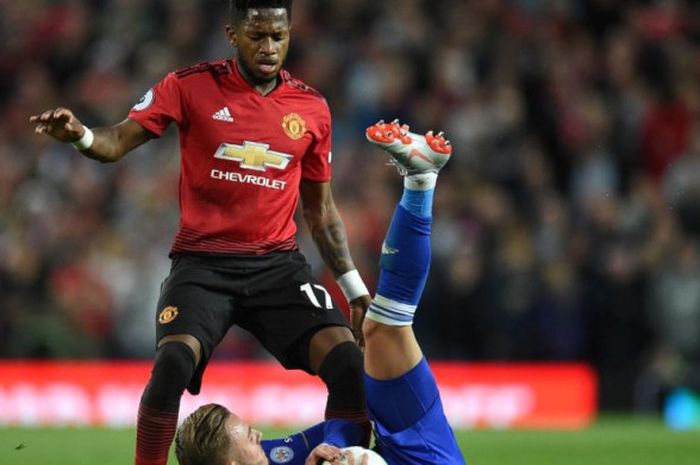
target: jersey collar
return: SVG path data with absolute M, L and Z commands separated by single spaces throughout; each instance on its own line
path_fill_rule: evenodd
M 228 61 L 232 70 L 232 74 L 234 81 L 238 87 L 241 87 L 255 94 L 260 97 L 265 98 L 272 96 L 278 93 L 284 86 L 289 77 L 289 73 L 283 69 L 280 70 L 279 77 L 280 82 L 278 84 L 271 92 L 264 96 L 258 92 L 254 85 L 250 83 L 245 79 L 240 71 L 237 59 L 233 58 Z

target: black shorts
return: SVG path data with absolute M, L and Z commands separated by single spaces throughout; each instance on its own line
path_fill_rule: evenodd
M 308 343 L 311 335 L 326 326 L 348 326 L 348 322 L 331 299 L 328 293 L 312 275 L 310 267 L 301 252 L 273 252 L 263 256 L 237 256 L 181 255 L 174 257 L 170 274 L 163 283 L 156 316 L 156 333 L 158 341 L 167 335 L 188 334 L 197 338 L 202 345 L 202 358 L 188 390 L 194 394 L 199 392 L 202 375 L 213 350 L 233 324 L 250 331 L 275 358 L 287 369 L 301 369 L 311 372 L 308 366 Z

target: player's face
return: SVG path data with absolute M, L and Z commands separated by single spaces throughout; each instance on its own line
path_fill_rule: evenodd
M 286 58 L 289 46 L 290 32 L 290 25 L 287 10 L 283 8 L 261 8 L 248 10 L 248 16 L 237 25 L 227 27 L 227 31 L 231 44 L 238 49 L 238 60 L 245 74 L 256 83 L 265 83 L 275 80 Z
M 261 446 L 262 433 L 254 429 L 236 415 L 232 413 L 228 418 L 225 426 L 231 442 L 231 453 L 229 454 L 232 459 L 231 463 L 235 463 L 239 465 L 269 465 L 267 458 Z

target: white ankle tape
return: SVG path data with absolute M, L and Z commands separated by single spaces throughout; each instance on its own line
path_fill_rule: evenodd
M 411 175 L 407 175 L 404 179 L 404 187 L 407 189 L 417 191 L 425 191 L 430 190 L 435 188 L 438 174 L 433 172 L 429 172 L 427 173 L 423 173 Z
M 412 325 L 415 312 L 417 305 L 412 305 L 399 302 L 392 300 L 377 294 L 374 298 L 366 314 L 365 318 L 390 326 L 408 326 Z

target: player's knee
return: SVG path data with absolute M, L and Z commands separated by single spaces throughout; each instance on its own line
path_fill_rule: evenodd
M 344 342 L 354 342 L 354 338 L 349 328 L 341 326 L 327 326 L 313 333 L 308 341 L 303 341 L 299 344 L 302 349 L 306 343 L 309 351 L 301 357 L 306 359 L 306 366 L 314 373 L 318 373 L 322 364 L 326 359 L 330 353 L 334 349 Z
M 195 373 L 195 356 L 190 346 L 181 342 L 169 342 L 162 345 L 157 349 L 151 376 L 142 397 L 142 402 L 150 407 L 164 410 L 179 404 L 179 399 Z
M 334 367 L 342 367 L 344 371 L 349 371 L 353 373 L 361 373 L 363 368 L 363 357 L 360 349 L 354 341 L 345 341 L 335 346 L 326 356 L 322 363 L 318 374 L 323 378 L 325 374 L 335 373 Z
M 319 370 L 319 375 L 327 386 L 331 394 L 341 392 L 348 396 L 359 396 L 364 400 L 363 389 L 363 356 L 361 351 L 357 345 L 353 342 L 348 341 L 340 343 L 331 350 L 323 361 Z
M 198 365 L 201 359 L 202 351 L 202 347 L 200 341 L 194 336 L 187 334 L 177 334 L 165 336 L 159 340 L 158 345 L 158 349 L 165 344 L 172 342 L 180 342 L 188 346 L 191 350 L 193 354 L 195 366 Z

